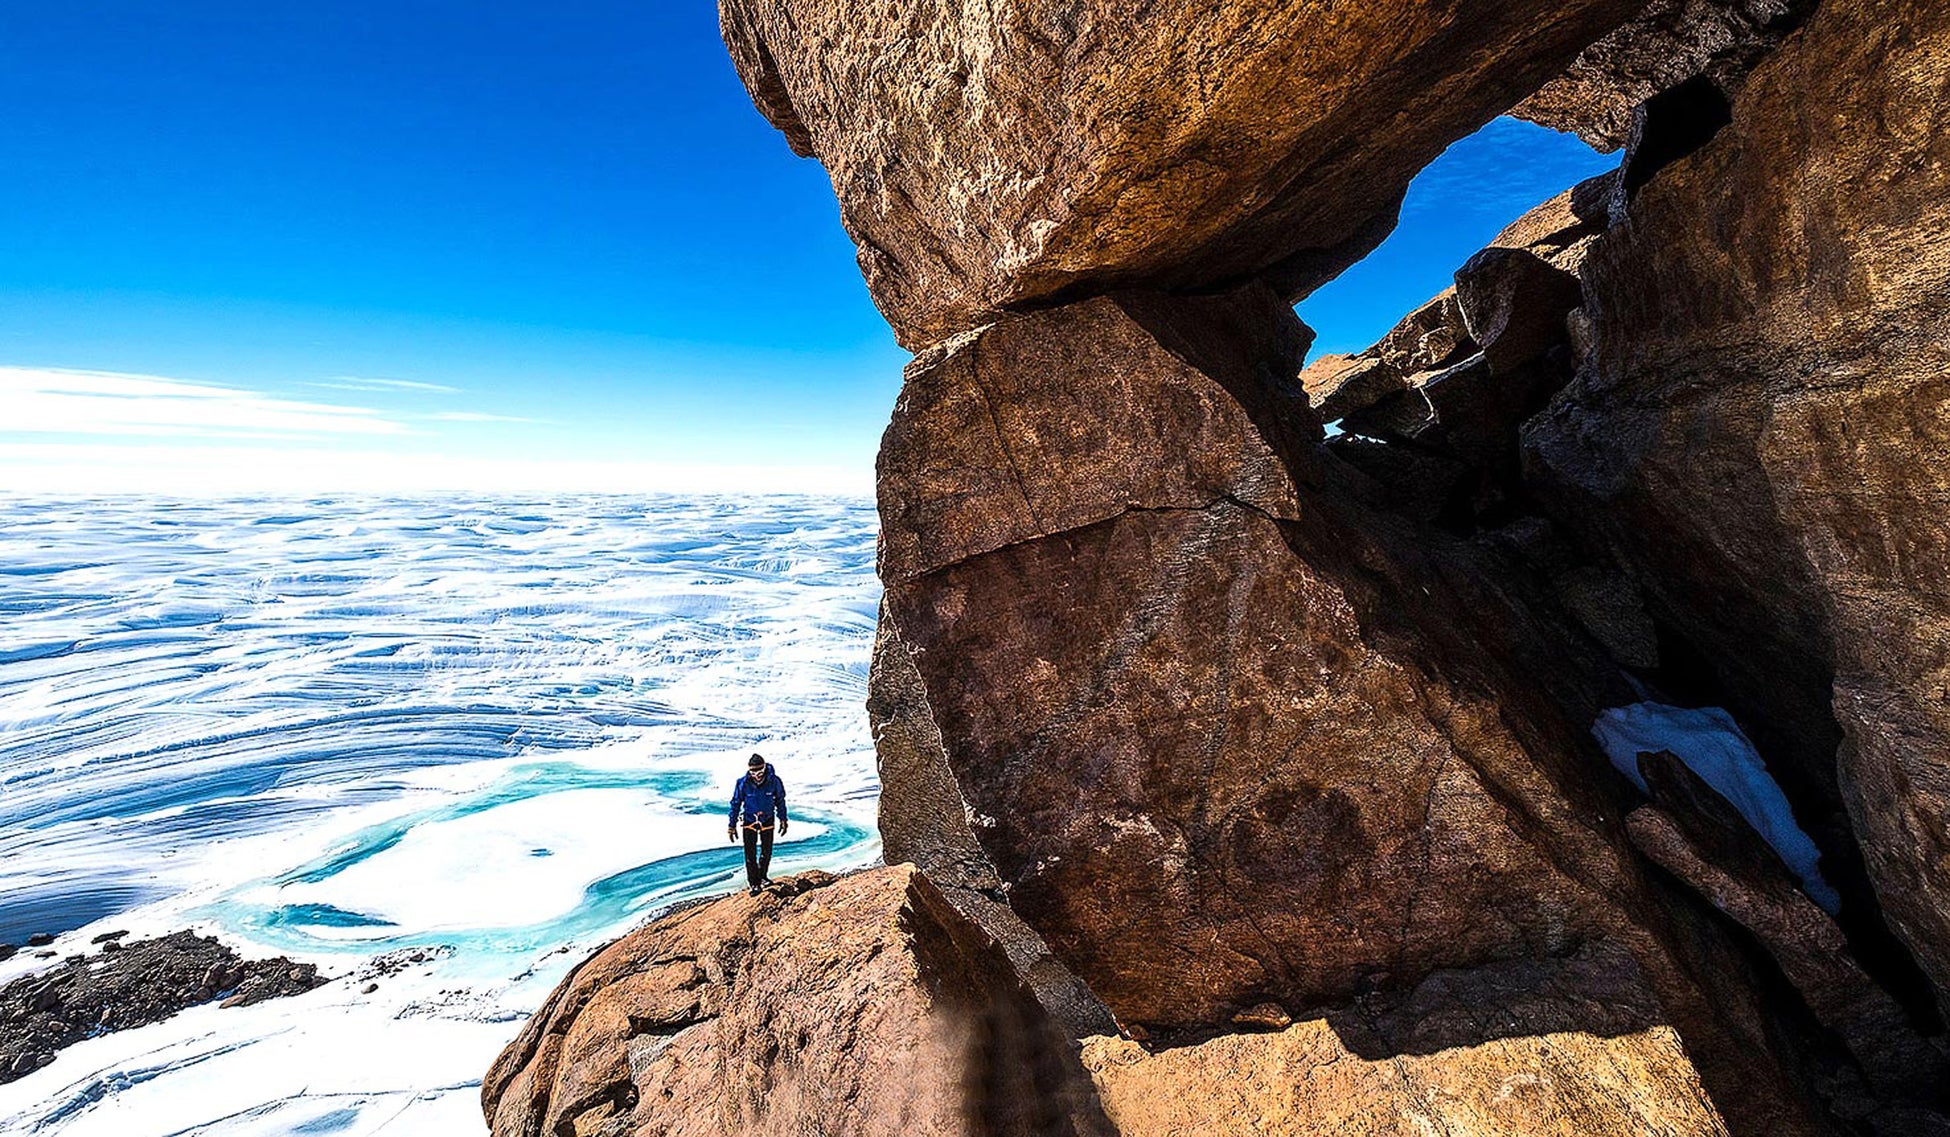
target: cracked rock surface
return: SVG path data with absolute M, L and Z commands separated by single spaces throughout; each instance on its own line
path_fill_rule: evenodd
M 915 364 L 880 460 L 886 619 L 908 651 L 978 841 L 1017 911 L 1120 1020 L 1159 1036 L 1224 1025 L 1266 1000 L 1306 1007 L 1492 958 L 1563 953 L 1589 937 L 1631 946 L 1662 997 L 1735 1096 L 1772 1078 L 1752 1057 L 1768 1045 L 1710 933 L 1682 951 L 1663 903 L 1638 869 L 1585 734 L 1561 706 L 1596 705 L 1597 691 L 1580 687 L 1577 650 L 1449 558 L 1420 552 L 1346 498 L 1311 447 L 1319 431 L 1293 378 L 1306 332 L 1276 299 L 1252 291 L 1187 299 L 1127 293 L 1006 319 Z M 1715 1009 L 1700 990 L 1700 973 L 1732 976 Z M 1794 1106 L 1782 1104 L 1778 1132 L 1798 1131 Z M 1517 677 L 1557 669 L 1556 690 Z
M 1844 891 L 1844 923 L 1860 934 L 1877 907 L 1929 976 L 1940 1004 L 1950 990 L 1950 575 L 1950 384 L 1950 245 L 1950 6 L 1919 0 L 1827 0 L 1801 32 L 1749 75 L 1726 126 L 1699 150 L 1657 171 L 1585 263 L 1586 316 L 1596 338 L 1575 382 L 1525 428 L 1527 466 L 1554 513 L 1634 572 L 1656 617 L 1692 646 L 1782 782 Z

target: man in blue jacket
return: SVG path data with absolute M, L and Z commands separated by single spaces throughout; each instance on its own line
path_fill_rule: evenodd
M 728 839 L 735 841 L 742 824 L 746 866 L 750 894 L 757 895 L 765 885 L 770 884 L 768 873 L 776 824 L 776 835 L 784 838 L 788 825 L 785 790 L 782 781 L 769 763 L 755 752 L 749 760 L 747 776 L 738 779 L 731 798 L 727 833 Z

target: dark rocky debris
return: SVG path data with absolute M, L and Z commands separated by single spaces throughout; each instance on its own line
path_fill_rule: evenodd
M 303 993 L 323 983 L 314 964 L 295 963 L 283 957 L 246 961 L 215 939 L 186 930 L 149 940 L 123 942 L 126 932 L 96 938 L 104 950 L 95 956 L 76 956 L 53 968 L 17 979 L 0 988 L 0 1083 L 12 1081 L 53 1062 L 58 1050 L 87 1038 L 161 1021 L 188 1007 L 220 999 L 224 1007 L 246 1006 L 273 998 Z

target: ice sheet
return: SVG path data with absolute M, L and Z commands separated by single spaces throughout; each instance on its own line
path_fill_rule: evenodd
M 875 776 L 863 706 L 878 588 L 872 572 L 876 521 L 868 503 L 830 498 L 578 497 L 528 501 L 442 498 L 231 502 L 3 498 L 0 537 L 0 942 L 50 930 L 63 956 L 109 928 L 149 934 L 195 925 L 250 951 L 313 960 L 338 981 L 300 998 L 235 1009 L 199 1008 L 163 1024 L 79 1043 L 46 1068 L 0 1089 L 0 1134 L 481 1133 L 474 1084 L 526 1014 L 576 959 L 665 904 L 742 882 L 742 851 L 724 840 L 724 803 L 751 750 L 772 758 L 790 787 L 795 823 L 773 870 L 849 867 L 875 859 Z M 362 978 L 374 956 L 419 950 L 429 958 L 398 976 Z M 0 966 L 0 981 L 45 963 L 25 953 Z

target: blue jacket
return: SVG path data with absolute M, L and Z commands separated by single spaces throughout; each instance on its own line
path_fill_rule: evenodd
M 763 827 L 790 822 L 787 812 L 785 786 L 769 763 L 765 766 L 763 778 L 755 784 L 748 774 L 739 777 L 730 801 L 729 824 L 735 827 L 742 822 Z

